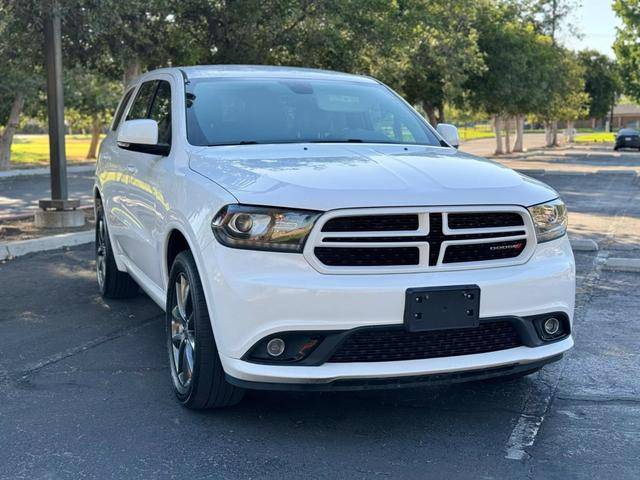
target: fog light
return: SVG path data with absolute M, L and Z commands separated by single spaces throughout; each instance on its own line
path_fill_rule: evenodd
M 552 336 L 556 335 L 559 331 L 561 325 L 558 319 L 554 317 L 550 317 L 544 321 L 543 326 L 544 331 L 546 335 Z
M 267 344 L 267 351 L 270 356 L 275 357 L 282 355 L 285 349 L 285 342 L 279 338 L 275 338 L 270 340 Z

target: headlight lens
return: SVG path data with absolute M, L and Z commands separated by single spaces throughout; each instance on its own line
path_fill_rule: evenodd
M 218 241 L 224 245 L 233 248 L 260 250 L 266 250 L 301 253 L 308 235 L 321 212 L 240 205 L 229 205 L 222 208 L 214 218 L 212 222 L 212 230 Z
M 567 212 L 565 204 L 559 199 L 530 207 L 528 209 L 533 219 L 538 243 L 546 242 L 563 236 L 566 232 L 567 226 Z

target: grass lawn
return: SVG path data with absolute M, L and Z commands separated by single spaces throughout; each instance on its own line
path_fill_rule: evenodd
M 45 166 L 49 165 L 49 144 L 48 135 L 43 134 L 41 135 L 15 135 L 11 149 L 11 161 L 12 167 L 17 168 L 28 166 Z M 66 147 L 67 159 L 69 163 L 87 162 L 86 155 L 89 149 L 90 141 L 90 135 L 67 135 L 65 139 Z
M 593 143 L 614 142 L 616 134 L 611 132 L 592 132 L 594 133 L 581 134 L 577 134 L 575 138 L 575 143 Z
M 459 135 L 461 140 L 465 141 L 484 138 L 491 138 L 496 137 L 490 126 L 479 126 L 477 127 L 463 127 L 459 128 Z

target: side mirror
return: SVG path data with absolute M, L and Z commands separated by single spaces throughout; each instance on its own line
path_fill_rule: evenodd
M 117 142 L 119 147 L 127 150 L 156 155 L 160 155 L 167 156 L 170 150 L 170 146 L 165 144 L 158 144 L 158 125 L 155 120 L 147 119 L 126 120 L 120 128 L 117 137 Z
M 441 123 L 437 125 L 436 131 L 441 135 L 443 139 L 453 147 L 458 148 L 460 143 L 458 129 L 454 125 Z

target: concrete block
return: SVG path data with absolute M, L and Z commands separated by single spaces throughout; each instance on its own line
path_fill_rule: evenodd
M 46 175 L 50 175 L 50 167 L 45 167 L 43 168 L 17 169 L 0 172 L 0 179 L 5 178 L 11 178 L 21 176 Z M 91 165 L 71 166 L 67 168 L 67 174 L 79 173 L 94 172 L 96 167 L 94 163 Z
M 570 239 L 571 246 L 574 251 L 598 251 L 599 248 L 598 243 L 591 239 Z
M 41 228 L 56 228 L 79 227 L 85 225 L 85 215 L 83 211 L 77 210 L 39 210 L 35 212 L 34 221 L 35 226 Z
M 610 174 L 623 175 L 636 176 L 637 174 L 635 170 L 629 169 L 601 169 L 594 172 L 597 174 Z
M 620 258 L 612 257 L 607 259 L 602 268 L 605 270 L 625 272 L 640 273 L 640 258 Z
M 92 231 L 85 231 L 83 232 L 69 233 L 44 237 L 33 239 L 9 242 L 0 245 L 0 259 L 5 258 L 17 257 L 31 253 L 56 249 L 89 243 L 94 240 L 95 233 Z

